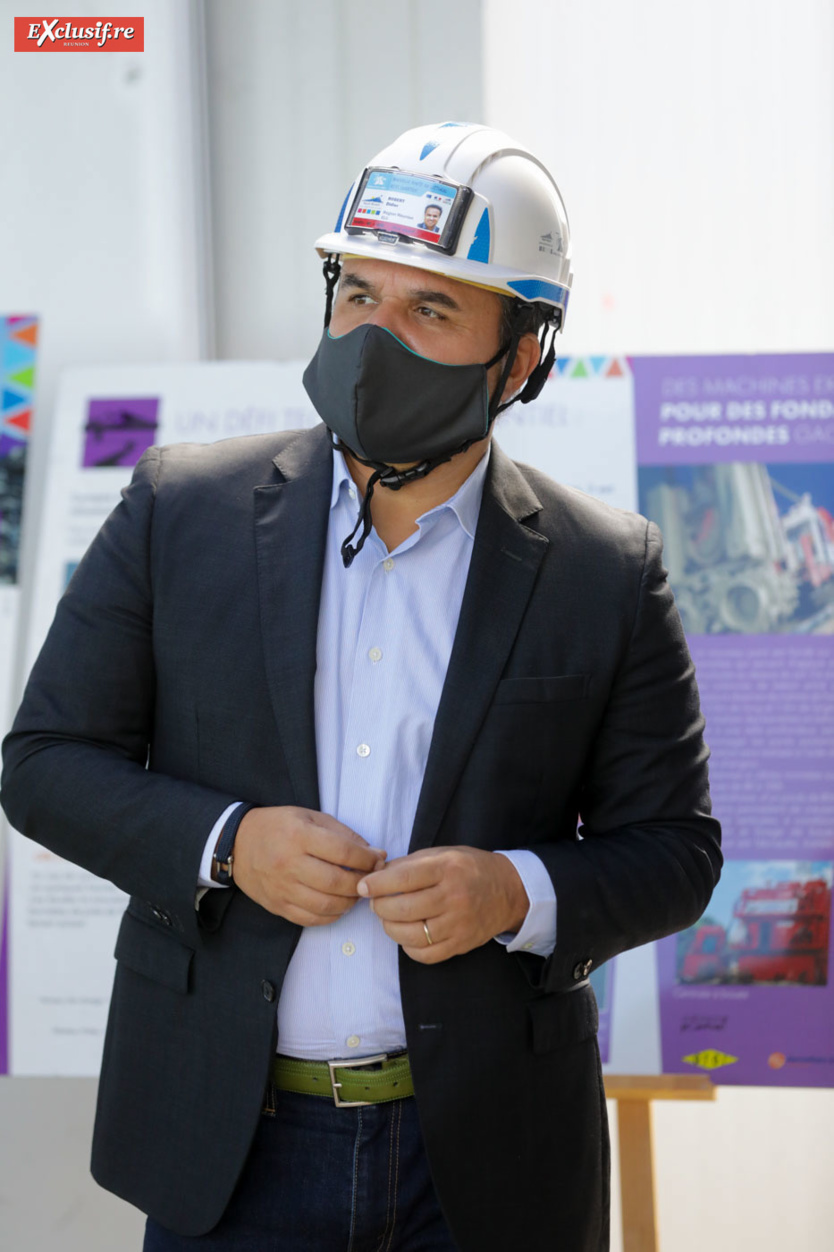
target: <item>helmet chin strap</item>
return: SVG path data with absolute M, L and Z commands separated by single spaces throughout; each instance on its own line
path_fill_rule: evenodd
M 468 449 L 484 435 L 466 440 L 448 453 L 421 461 L 401 471 L 386 463 L 364 458 L 352 450 L 330 430 L 331 443 L 336 450 L 349 453 L 357 462 L 373 470 L 365 488 L 355 528 L 341 545 L 341 554 L 344 566 L 348 568 L 364 545 L 372 527 L 371 500 L 375 487 L 379 484 L 394 492 L 426 475 Z M 496 416 L 514 401 L 499 403 L 515 361 L 521 336 L 514 327 L 509 339 L 483 367 L 488 370 L 506 356 L 500 379 L 491 396 L 488 411 L 487 432 L 490 428 Z M 340 261 L 335 254 L 329 254 L 324 261 L 323 269 L 326 285 L 325 329 L 329 327 L 335 290 L 341 271 Z M 552 355 L 535 393 L 540 391 L 552 365 Z M 514 306 L 513 315 L 515 320 L 522 305 L 520 301 Z M 527 403 L 526 385 L 519 399 Z M 355 546 L 352 542 L 361 527 L 361 532 Z M 541 361 L 534 373 L 543 369 Z M 555 354 L 552 340 L 551 351 Z

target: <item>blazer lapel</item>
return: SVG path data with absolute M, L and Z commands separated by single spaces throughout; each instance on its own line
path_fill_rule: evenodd
M 437 714 L 409 850 L 413 851 L 432 845 L 469 753 L 497 686 L 528 604 L 549 540 L 520 523 L 541 509 L 539 501 L 513 462 L 493 443 L 490 462 L 461 612 Z
M 317 810 L 319 806 L 315 729 L 314 688 L 318 618 L 333 466 L 325 427 L 317 427 L 288 444 L 273 461 L 284 481 L 254 488 L 255 524 L 261 632 L 269 694 L 298 805 Z

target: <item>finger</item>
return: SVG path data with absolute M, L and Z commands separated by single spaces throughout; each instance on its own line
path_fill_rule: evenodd
M 459 949 L 448 943 L 435 943 L 431 946 L 413 947 L 403 945 L 402 950 L 409 958 L 421 964 L 430 965 L 441 963 L 451 957 L 459 954 Z
M 356 901 L 346 896 L 326 893 L 310 887 L 304 883 L 296 882 L 283 896 L 283 903 L 290 908 L 303 910 L 321 921 L 331 921 L 347 912 Z
M 298 881 L 315 890 L 326 894 L 357 899 L 357 887 L 360 874 L 364 871 L 347 869 L 339 865 L 308 855 L 297 865 L 296 876 Z
M 441 924 L 441 919 L 433 919 L 425 924 L 429 929 L 427 934 L 422 921 L 418 923 L 384 922 L 383 927 L 389 937 L 405 949 L 416 949 L 433 947 L 441 945 L 445 942 L 445 932 Z
M 330 916 L 324 916 L 290 905 L 284 905 L 271 911 L 302 927 L 321 926 L 332 923 L 334 918 Z
M 320 825 L 311 823 L 305 833 L 305 848 L 307 852 L 320 859 L 345 868 L 355 869 L 367 874 L 372 872 L 379 861 L 386 859 L 387 853 L 382 849 L 370 847 L 364 840 L 360 843 L 347 837 L 342 831 L 334 831 Z
M 367 848 L 376 853 L 379 858 L 384 861 L 387 856 L 387 851 L 383 849 L 374 847 L 364 837 L 329 814 L 313 810 L 304 810 L 305 815 L 311 820 L 312 824 L 329 831 L 334 834 L 342 836 L 358 846 Z
M 373 898 L 423 890 L 436 885 L 442 877 L 442 862 L 437 858 L 407 857 L 395 859 L 371 876 L 361 879 L 358 887 L 359 895 Z
M 445 911 L 440 888 L 433 887 L 428 889 L 391 895 L 377 896 L 371 900 L 371 909 L 381 920 L 404 923 L 421 922 L 428 918 L 438 917 Z

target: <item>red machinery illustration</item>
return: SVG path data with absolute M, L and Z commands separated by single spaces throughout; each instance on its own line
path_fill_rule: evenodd
M 825 881 L 817 879 L 804 882 L 786 882 L 766 887 L 744 889 L 733 908 L 733 920 L 727 932 L 720 924 L 708 922 L 699 926 L 684 956 L 680 973 L 683 982 L 758 983 L 795 983 L 824 986 L 827 982 L 831 899 L 831 889 Z

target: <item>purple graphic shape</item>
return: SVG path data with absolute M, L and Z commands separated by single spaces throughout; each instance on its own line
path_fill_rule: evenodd
M 0 1075 L 9 1073 L 9 989 L 8 966 L 8 863 L 7 861 L 4 892 L 0 906 L 2 913 L 0 920 Z
M 640 466 L 699 464 L 735 461 L 798 462 L 834 460 L 834 354 L 810 354 L 632 357 L 638 461 Z
M 704 916 L 719 946 L 729 948 L 733 906 L 740 897 L 744 874 L 752 875 L 758 864 L 768 876 L 780 866 L 796 868 L 788 877 L 800 881 L 823 877 L 834 859 L 834 779 L 830 764 L 834 756 L 834 651 L 830 635 L 699 635 L 688 640 L 697 671 L 712 758 L 710 763 L 713 810 L 722 823 L 727 864 L 724 880 Z M 799 956 L 786 947 L 784 983 L 726 982 L 700 969 L 704 982 L 681 983 L 676 936 L 658 944 L 663 1072 L 697 1072 L 699 1068 L 682 1057 L 712 1050 L 738 1059 L 707 1072 L 717 1084 L 834 1087 L 834 963 L 829 932 L 824 985 L 789 985 L 790 967 Z M 708 943 L 702 943 L 702 958 L 708 955 Z M 773 881 L 784 881 L 786 868 Z
M 86 468 L 105 467 L 131 467 L 137 464 L 144 452 L 154 444 L 158 423 L 159 398 L 116 398 L 90 400 L 86 425 L 82 466 Z
M 25 439 L 12 437 L 4 433 L 0 435 L 0 459 L 7 457 L 13 452 L 24 447 L 25 447 Z

